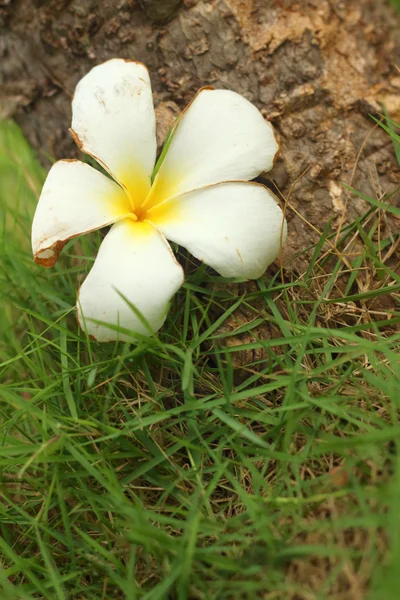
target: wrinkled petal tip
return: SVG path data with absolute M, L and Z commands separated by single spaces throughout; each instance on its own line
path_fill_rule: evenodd
M 97 68 L 101 68 L 110 63 L 132 63 L 138 65 L 142 67 L 149 73 L 149 69 L 148 68 L 143 62 L 127 58 L 121 58 L 115 57 L 97 65 L 90 70 L 92 70 Z M 72 103 L 74 102 L 77 88 L 79 84 L 85 76 L 89 74 L 90 72 L 89 70 L 78 82 L 76 87 L 75 88 L 72 98 Z
M 149 180 L 154 167 L 157 149 L 156 144 L 155 119 L 150 77 L 147 67 L 138 61 L 115 58 L 93 67 L 77 84 L 72 102 L 72 121 L 70 131 L 72 137 L 81 151 L 93 157 L 116 180 L 126 188 L 135 187 L 129 167 L 134 164 Z
M 107 60 L 93 67 L 92 70 L 96 68 L 101 68 L 108 64 L 113 63 L 131 63 L 139 65 L 145 68 L 146 71 L 149 71 L 148 67 L 142 62 L 140 61 L 128 58 L 118 57 L 114 57 L 112 58 Z
M 71 128 L 69 128 L 69 131 L 74 141 L 78 147 L 81 152 L 84 152 L 83 146 L 83 142 L 80 139 L 77 133 Z
M 274 157 L 273 156 L 272 166 L 271 168 L 275 166 L 277 160 L 280 154 L 281 150 L 280 144 L 276 136 L 276 134 L 270 122 L 268 120 L 267 122 L 271 128 L 271 131 L 277 147 Z
M 134 63 L 134 64 L 142 66 L 148 73 L 149 71 L 148 67 L 143 63 L 143 62 L 127 58 L 113 58 L 106 62 L 116 61 L 120 61 L 128 63 Z
M 126 217 L 130 212 L 129 200 L 121 188 L 110 179 L 87 164 L 74 160 L 62 160 L 53 165 L 45 181 L 38 203 L 32 224 L 31 239 L 33 256 L 36 263 L 45 267 L 53 267 L 61 252 L 68 241 L 78 236 L 104 227 Z
M 98 325 L 97 321 L 93 319 L 89 319 L 83 320 L 83 316 L 79 307 L 79 301 L 77 301 L 75 308 L 76 319 L 79 326 L 83 333 L 87 336 L 89 340 L 100 343 L 123 342 L 135 343 L 136 342 L 144 337 L 151 337 L 150 333 L 146 336 L 142 334 L 135 335 L 134 331 L 130 336 L 126 333 L 116 331 L 111 327 L 108 329 L 106 325 L 102 324 L 97 336 L 92 333 L 89 333 L 88 328 L 90 323 Z
M 58 259 L 63 248 L 68 240 L 63 241 L 58 241 L 51 246 L 46 248 L 46 247 L 35 252 L 34 253 L 34 262 L 39 265 L 44 267 L 49 268 L 53 267 L 56 263 Z
M 150 331 L 136 333 L 133 331 L 129 334 L 125 332 L 119 332 L 112 327 L 116 325 L 111 323 L 109 329 L 106 324 L 101 321 L 101 325 L 96 319 L 92 319 L 84 316 L 81 309 L 80 295 L 82 286 L 80 286 L 75 307 L 75 316 L 78 325 L 84 334 L 92 341 L 101 343 L 122 342 L 127 342 L 134 343 L 144 338 L 149 338 L 160 330 L 166 319 L 168 311 L 167 311 L 163 320 L 158 327 L 154 328 Z M 89 333 L 90 325 L 94 325 L 97 330 L 97 335 L 94 333 Z
M 89 340 L 97 342 L 100 341 L 109 342 L 114 340 L 110 339 L 102 340 L 97 339 L 93 334 L 89 333 L 88 328 L 86 322 L 83 318 L 80 308 L 80 300 L 79 302 L 80 290 L 82 288 L 79 288 L 77 299 L 75 307 L 75 315 L 77 323 L 79 327 Z
M 90 341 L 98 342 L 100 340 L 97 340 L 95 336 L 89 333 L 88 333 L 83 324 L 82 325 L 79 319 L 79 315 L 78 304 L 76 304 L 75 309 L 75 314 L 77 323 L 79 327 L 85 334 Z M 104 340 L 107 341 L 113 341 L 111 340 Z
M 100 343 L 123 342 L 131 342 L 133 343 L 138 341 L 134 333 L 130 336 L 125 333 L 119 332 L 110 327 L 109 329 L 104 323 L 99 328 L 99 324 L 95 319 L 85 318 L 81 310 L 80 295 L 82 286 L 80 286 L 77 296 L 75 307 L 75 315 L 76 321 L 79 327 L 89 340 Z M 97 335 L 89 332 L 90 325 L 97 327 Z M 145 337 L 142 333 L 141 337 Z
M 95 153 L 89 151 L 85 146 L 84 142 L 80 138 L 78 134 L 77 134 L 71 126 L 68 130 L 73 140 L 77 146 L 80 152 L 89 156 L 95 160 L 105 171 L 110 172 L 105 162 L 100 159 Z M 113 177 L 114 178 L 113 174 L 110 173 Z

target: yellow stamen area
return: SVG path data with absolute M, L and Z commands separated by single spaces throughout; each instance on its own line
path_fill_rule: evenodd
M 128 196 L 126 192 L 122 188 L 118 188 L 112 195 L 110 199 L 110 204 L 112 208 L 115 213 L 115 218 L 117 219 L 124 215 L 130 214 L 132 219 L 136 221 L 135 216 L 132 212 L 131 204 Z
M 167 200 L 178 192 L 181 177 L 161 172 L 156 177 L 152 187 L 144 169 L 136 168 L 123 168 L 119 174 L 119 178 L 124 187 L 112 201 L 118 214 L 124 213 L 135 227 L 135 232 L 145 234 L 159 223 L 177 219 L 179 215 L 179 203 L 173 200 Z M 147 227 L 136 227 L 147 223 Z
M 155 226 L 170 223 L 179 219 L 180 215 L 180 202 L 172 199 L 159 204 L 148 210 L 146 216 L 151 223 Z
M 177 193 L 178 188 L 180 181 L 180 179 L 178 175 L 174 173 L 161 172 L 156 177 L 150 190 L 144 202 L 143 207 L 147 211 L 160 204 Z
M 132 212 L 136 213 L 136 210 L 141 207 L 149 193 L 151 188 L 151 184 L 149 176 L 145 174 L 144 169 L 138 168 L 124 168 L 119 175 L 119 179 L 123 184 L 127 195 L 129 199 Z
M 127 224 L 131 229 L 131 233 L 137 238 L 148 238 L 155 233 L 154 227 L 150 223 L 143 221 L 136 221 L 130 220 Z

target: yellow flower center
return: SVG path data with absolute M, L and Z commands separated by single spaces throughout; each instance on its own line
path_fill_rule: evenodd
M 146 220 L 150 211 L 161 204 L 165 200 L 173 196 L 177 188 L 178 180 L 176 177 L 172 177 L 165 174 L 161 177 L 157 176 L 152 186 L 149 179 L 142 170 L 138 170 L 129 169 L 123 179 L 125 190 L 129 200 L 132 220 L 136 222 L 142 222 Z

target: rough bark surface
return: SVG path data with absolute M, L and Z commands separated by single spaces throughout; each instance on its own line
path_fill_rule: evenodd
M 400 118 L 400 73 L 395 66 L 400 64 L 400 42 L 399 21 L 393 9 L 383 0 L 306 0 L 297 3 L 289 0 L 90 0 L 0 0 L 0 105 L 3 116 L 14 116 L 45 164 L 49 157 L 72 157 L 78 152 L 68 133 L 71 115 L 70 102 L 76 83 L 92 66 L 115 56 L 137 59 L 148 65 L 161 121 L 167 120 L 190 100 L 198 88 L 207 85 L 235 90 L 256 104 L 275 128 L 281 147 L 281 155 L 269 177 L 270 185 L 287 198 L 290 192 L 289 236 L 283 256 L 285 265 L 302 272 L 308 258 L 295 255 L 318 238 L 318 233 L 333 215 L 335 228 L 365 211 L 368 204 L 355 196 L 350 197 L 339 183 L 343 181 L 373 197 L 380 197 L 400 184 L 400 175 L 389 138 L 378 127 L 374 129 L 370 114 L 379 114 L 383 101 L 393 118 Z M 393 219 L 382 224 L 391 232 L 399 224 Z

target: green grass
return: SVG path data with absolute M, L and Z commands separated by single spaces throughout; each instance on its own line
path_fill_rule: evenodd
M 272 270 L 249 289 L 229 284 L 180 255 L 188 277 L 158 338 L 138 345 L 87 343 L 74 318 L 75 292 L 94 260 L 100 239 L 97 233 L 66 246 L 55 269 L 45 270 L 33 264 L 30 249 L 30 224 L 44 174 L 15 125 L 3 123 L 0 130 L 0 393 L 1 427 L 0 466 L 0 599 L 5 600 L 94 600 L 109 599 L 146 600 L 359 599 L 388 600 L 400 598 L 400 464 L 399 451 L 400 429 L 399 299 L 400 281 L 389 253 L 396 241 L 380 227 L 386 211 L 395 204 L 393 195 L 382 203 L 369 198 L 365 215 L 344 229 L 336 250 L 332 251 L 336 233 L 327 226 L 317 246 L 304 249 L 310 266 L 301 277 L 283 280 Z
M 400 0 L 391 0 L 391 3 L 396 7 L 399 12 L 400 12 Z

